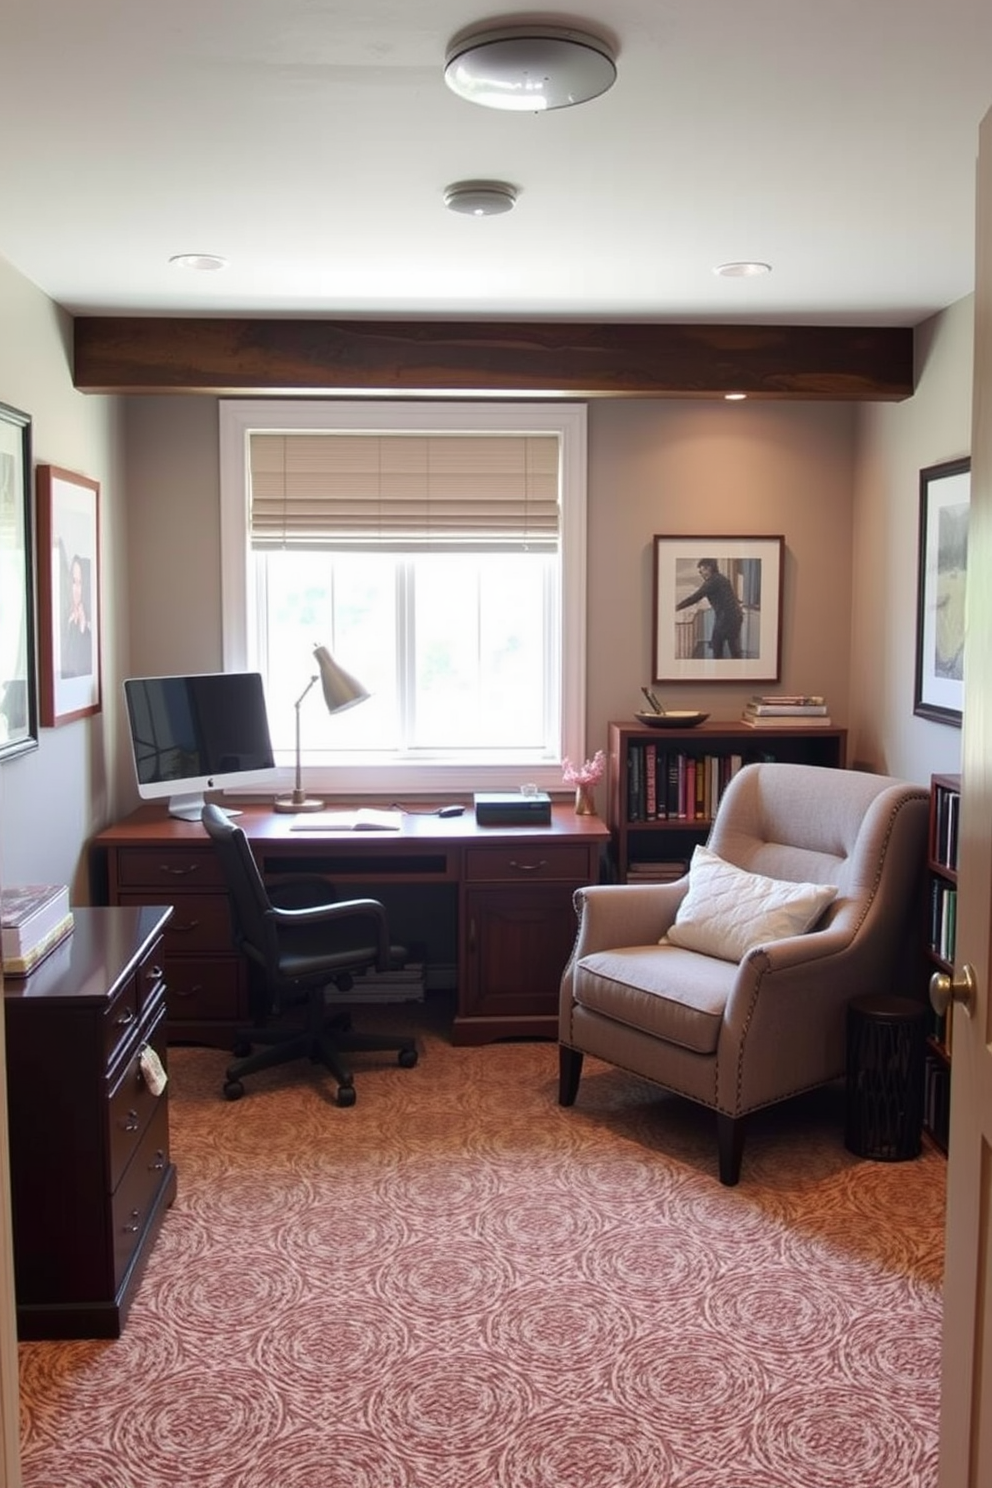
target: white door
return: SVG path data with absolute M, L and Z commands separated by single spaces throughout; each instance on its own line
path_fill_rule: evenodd
M 970 1015 L 959 1005 L 954 1008 L 952 1085 L 940 1436 L 940 1488 L 989 1488 L 992 1483 L 992 994 L 992 677 L 989 673 L 989 639 L 992 635 L 992 388 L 992 110 L 982 123 L 978 175 L 978 247 L 976 268 L 975 365 L 966 632 L 957 972 L 969 964 L 975 972 L 976 993 Z

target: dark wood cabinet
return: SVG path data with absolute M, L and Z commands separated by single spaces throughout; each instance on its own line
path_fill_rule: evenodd
M 171 910 L 161 906 L 138 909 L 76 909 L 72 934 L 26 978 L 4 980 L 12 1211 L 18 1329 L 21 1339 L 118 1337 L 165 1211 L 176 1195 L 176 1173 L 169 1156 L 168 1085 L 157 1095 L 150 1086 L 143 1055 L 149 1047 L 166 1066 L 163 934 Z

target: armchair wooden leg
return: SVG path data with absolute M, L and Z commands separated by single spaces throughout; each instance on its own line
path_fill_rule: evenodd
M 719 1175 L 721 1183 L 727 1186 L 735 1186 L 739 1181 L 742 1159 L 745 1129 L 745 1118 L 735 1118 L 718 1112 L 717 1123 Z
M 563 1106 L 571 1106 L 575 1101 L 582 1071 L 583 1053 L 564 1045 L 559 1045 L 559 1104 Z

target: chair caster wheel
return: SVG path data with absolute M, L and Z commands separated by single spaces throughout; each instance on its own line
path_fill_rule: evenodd
M 240 1080 L 236 1079 L 225 1080 L 224 1089 L 224 1095 L 226 1099 L 230 1101 L 239 1100 L 244 1094 L 244 1085 Z
M 398 1057 L 398 1062 L 401 1067 L 406 1068 L 412 1068 L 418 1063 L 418 1053 L 416 1049 L 410 1048 L 400 1050 Z
M 353 1085 L 340 1085 L 337 1090 L 336 1102 L 339 1107 L 350 1107 L 355 1105 L 356 1101 L 356 1092 Z

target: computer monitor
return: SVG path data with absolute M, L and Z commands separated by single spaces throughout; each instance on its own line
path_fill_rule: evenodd
M 139 796 L 144 800 L 168 800 L 169 815 L 198 822 L 207 790 L 229 788 L 264 781 L 275 769 L 261 674 L 234 672 L 127 679 L 123 683 Z

